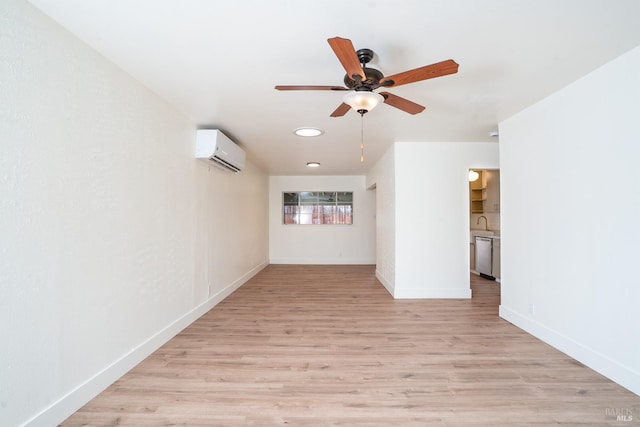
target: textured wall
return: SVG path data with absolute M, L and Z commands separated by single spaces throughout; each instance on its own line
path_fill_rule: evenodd
M 25 2 L 8 0 L 0 2 L 0 296 L 0 426 L 15 426 L 34 418 L 34 425 L 54 425 L 148 351 L 184 325 L 185 319 L 214 295 L 238 284 L 267 261 L 268 233 L 265 223 L 260 233 L 233 222 L 222 226 L 241 243 L 231 247 L 215 238 L 200 240 L 201 230 L 212 229 L 210 221 L 230 206 L 240 213 L 246 205 L 252 213 L 240 217 L 257 223 L 267 215 L 267 198 L 252 198 L 258 191 L 267 192 L 266 176 L 249 165 L 247 175 L 224 176 L 199 169 L 193 155 L 195 124 Z M 243 262 L 219 266 L 211 279 L 210 257 L 219 252 Z M 206 196 L 215 190 L 216 202 Z
M 208 296 L 214 295 L 225 290 L 230 284 L 240 280 L 245 273 L 268 264 L 269 240 L 268 209 L 269 200 L 268 196 L 269 186 L 268 177 L 248 161 L 245 168 L 239 175 L 220 170 L 213 166 L 206 166 L 203 161 L 198 161 L 197 174 L 198 185 L 201 186 L 198 204 L 205 208 L 198 211 L 206 217 L 197 223 L 202 225 L 196 232 L 196 239 L 205 244 L 206 260 L 202 265 L 206 268 L 206 279 Z

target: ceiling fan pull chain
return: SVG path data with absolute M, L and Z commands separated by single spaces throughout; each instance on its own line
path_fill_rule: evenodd
M 361 146 L 360 144 L 361 152 L 361 160 L 360 158 L 361 163 L 364 163 L 364 113 L 361 113 Z

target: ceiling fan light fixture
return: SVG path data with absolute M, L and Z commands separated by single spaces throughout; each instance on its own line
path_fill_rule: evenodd
M 306 137 L 313 137 L 322 135 L 324 133 L 322 130 L 315 128 L 307 127 L 303 127 L 295 130 L 294 132 L 297 136 Z
M 378 105 L 379 103 L 384 102 L 384 97 L 377 93 L 370 91 L 355 91 L 347 94 L 343 97 L 343 102 L 348 105 L 356 111 L 362 114 L 370 111 Z

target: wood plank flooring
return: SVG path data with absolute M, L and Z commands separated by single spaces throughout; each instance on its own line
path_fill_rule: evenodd
M 640 426 L 640 397 L 628 391 L 498 317 L 499 285 L 472 275 L 473 300 L 394 300 L 374 277 L 374 266 L 297 266 L 271 265 L 65 421 L 64 426 L 372 426 Z M 632 421 L 618 421 L 616 410 L 626 411 Z

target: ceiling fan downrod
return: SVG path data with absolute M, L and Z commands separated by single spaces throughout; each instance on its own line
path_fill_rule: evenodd
M 364 110 L 359 110 L 358 112 L 360 113 L 361 117 L 361 142 L 360 146 L 361 152 L 361 157 L 360 162 L 364 164 L 364 114 L 368 111 Z

